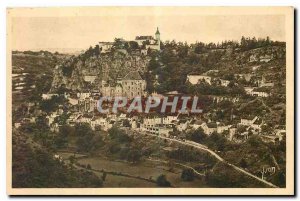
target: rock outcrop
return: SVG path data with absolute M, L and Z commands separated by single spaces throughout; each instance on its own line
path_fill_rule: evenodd
M 79 90 L 81 91 L 87 89 L 99 89 L 102 80 L 109 81 L 115 81 L 117 77 L 123 77 L 131 71 L 138 71 L 142 74 L 146 72 L 149 61 L 149 58 L 145 57 L 141 55 L 136 55 L 124 54 L 117 52 L 113 53 L 105 54 L 98 56 L 92 56 L 85 59 L 83 55 L 75 56 L 62 62 L 55 67 L 53 81 L 51 91 L 54 91 L 61 86 L 71 90 Z M 91 83 L 85 81 L 83 77 L 88 76 L 96 76 L 95 82 Z

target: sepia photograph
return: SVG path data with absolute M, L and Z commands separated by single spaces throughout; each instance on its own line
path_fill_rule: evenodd
M 294 9 L 290 7 L 55 7 L 39 8 L 7 8 L 7 191 L 8 195 L 294 195 Z

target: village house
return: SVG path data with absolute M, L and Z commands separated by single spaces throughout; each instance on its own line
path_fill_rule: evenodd
M 217 75 L 219 72 L 219 70 L 215 69 L 211 69 L 206 72 L 202 74 L 204 75 L 217 76 Z
M 220 79 L 220 83 L 221 81 L 220 85 L 226 87 L 230 84 L 230 81 L 222 79 Z
M 54 96 L 60 96 L 57 94 L 42 94 L 42 99 L 45 100 L 49 100 L 50 99 Z
M 276 129 L 275 131 L 275 135 L 278 136 L 280 142 L 286 135 L 286 130 L 284 129 Z
M 144 131 L 151 132 L 149 133 L 160 135 L 167 137 L 168 137 L 170 132 L 174 130 L 173 129 L 172 121 L 176 119 L 178 117 L 168 116 L 166 117 L 153 117 L 145 118 L 144 117 L 143 122 L 141 125 L 141 130 Z
M 148 50 L 146 49 L 141 49 L 141 52 L 140 53 L 145 56 L 148 54 Z
M 91 92 L 79 92 L 78 94 L 77 92 L 77 96 L 80 100 L 81 99 L 89 98 L 91 96 Z
M 120 120 L 124 120 L 127 119 L 127 115 L 123 113 L 121 113 L 118 117 L 119 122 Z
M 91 115 L 87 114 L 82 114 L 84 115 L 79 115 L 76 120 L 76 123 L 85 123 L 90 124 L 93 117 Z
M 255 62 L 259 61 L 259 59 L 257 55 L 252 54 L 251 56 L 250 54 L 249 61 L 250 62 Z
M 167 115 L 169 116 L 163 117 L 162 122 L 164 125 L 169 125 L 175 123 L 173 122 L 177 120 L 177 116 L 173 116 Z
M 252 71 L 254 71 L 258 70 L 261 66 L 259 65 L 255 65 L 257 66 L 252 66 Z
M 155 117 L 151 118 L 145 118 L 144 117 L 142 126 L 146 128 L 148 127 L 152 127 L 158 124 L 162 124 L 163 122 L 162 118 L 160 117 Z
M 105 127 L 101 128 L 102 130 L 107 131 L 113 127 L 115 123 L 115 121 L 113 120 L 107 119 L 106 121 L 108 122 L 103 126 Z
M 245 79 L 248 83 L 254 75 L 255 74 L 253 74 L 247 73 L 249 74 L 234 74 L 234 77 L 237 79 Z
M 44 100 L 48 100 L 55 96 L 62 96 L 67 99 L 68 99 L 70 95 L 68 93 L 60 94 L 55 94 L 57 93 L 53 94 L 49 93 L 47 94 L 42 94 L 42 99 Z
M 97 100 L 94 99 L 94 98 L 88 97 L 90 98 L 80 99 L 78 101 L 78 108 L 80 112 L 92 112 L 97 109 Z
M 77 99 L 76 99 L 69 97 L 68 99 L 69 103 L 73 106 L 78 105 L 79 100 Z
M 237 131 L 237 130 L 236 126 L 234 126 L 229 129 L 229 134 L 228 138 L 231 142 L 233 139 L 233 138 L 235 135 Z
M 225 131 L 229 130 L 232 125 L 224 125 L 223 123 L 217 122 L 217 133 L 223 133 Z
M 200 84 L 198 83 L 204 80 L 206 83 L 211 84 L 211 82 L 212 78 L 210 76 L 202 75 L 187 75 L 187 82 L 191 83 L 193 85 Z
M 99 48 L 101 49 L 101 53 L 105 53 L 110 52 L 112 47 L 113 47 L 113 42 L 99 42 Z
M 50 130 L 53 132 L 57 132 L 55 133 L 59 132 L 59 129 L 60 125 L 58 123 L 54 123 L 50 125 Z
M 198 120 L 199 121 L 195 121 L 192 126 L 195 129 L 202 128 L 205 134 L 210 135 L 215 132 L 216 133 L 220 133 L 218 134 L 225 132 L 223 131 L 227 131 L 233 126 L 231 125 L 224 125 L 223 123 L 217 122 L 208 122 L 208 123 Z
M 242 118 L 240 123 L 239 124 L 239 125 L 248 126 L 254 129 L 259 132 L 261 129 L 261 125 L 262 127 L 263 123 L 262 119 L 256 116 L 254 117 L 252 117 Z
M 135 120 L 134 119 L 131 123 L 131 128 L 133 129 L 137 129 L 138 127 L 138 122 Z
M 274 143 L 278 142 L 282 140 L 282 137 L 275 135 L 260 135 L 260 138 L 265 142 L 270 143 Z
M 272 61 L 272 55 L 263 55 L 259 57 L 259 61 L 262 62 L 266 62 L 266 63 L 270 61 L 271 59 Z
M 34 117 L 26 117 L 22 119 L 22 122 L 25 123 L 35 123 L 36 122 L 36 118 Z
M 201 120 L 194 119 L 194 121 L 193 119 L 190 123 L 190 127 L 191 125 L 192 129 L 196 130 L 201 127 L 201 126 L 204 122 Z
M 107 118 L 111 120 L 116 121 L 118 119 L 117 114 L 111 113 L 113 114 L 107 114 Z
M 15 122 L 14 125 L 15 128 L 17 128 L 21 127 L 22 123 L 20 122 Z
M 248 126 L 252 126 L 254 123 L 258 118 L 257 116 L 254 117 L 242 118 L 240 124 L 241 125 Z
M 217 123 L 213 122 L 208 122 L 210 123 L 203 123 L 201 126 L 201 127 L 206 135 L 210 135 L 215 132 L 217 132 Z
M 92 85 L 94 83 L 96 78 L 98 77 L 94 75 L 85 75 L 84 77 L 84 81 L 87 82 L 91 83 Z
M 98 125 L 102 130 L 103 128 L 103 130 L 108 128 L 108 123 L 106 119 L 107 118 L 99 117 L 93 117 L 91 120 L 90 124 L 92 129 L 95 130 L 95 129 Z
M 270 95 L 266 92 L 260 91 L 256 91 L 256 88 L 254 87 L 244 87 L 244 88 L 246 92 L 246 94 L 253 96 L 263 97 L 267 97 Z
M 55 112 L 51 113 L 52 114 L 46 116 L 47 121 L 47 125 L 49 126 L 54 122 L 55 118 L 59 116 L 57 113 L 58 112 Z
M 258 86 L 261 87 L 274 87 L 274 83 L 270 82 L 267 82 L 264 76 L 262 76 L 261 80 L 258 81 Z
M 189 120 L 185 119 L 180 119 L 182 120 L 179 120 L 176 126 L 176 129 L 179 131 L 183 131 L 187 130 L 187 129 L 189 126 Z
M 75 112 L 76 113 L 72 113 L 67 120 L 67 124 L 72 125 L 70 126 L 74 126 L 77 122 L 76 120 L 81 116 L 81 113 Z
M 230 101 L 234 103 L 239 101 L 241 99 L 238 97 L 233 97 L 219 96 L 210 96 L 212 97 L 214 102 L 218 103 L 224 101 Z
M 142 130 L 143 131 L 149 132 L 149 133 L 158 135 L 166 137 L 169 137 L 170 132 L 174 131 L 173 130 L 172 126 L 165 125 L 161 124 L 154 124 L 156 125 L 146 126 L 148 125 L 143 125 Z

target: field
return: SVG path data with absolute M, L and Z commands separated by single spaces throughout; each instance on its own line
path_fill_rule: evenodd
M 155 181 L 158 176 L 162 174 L 166 175 L 167 180 L 171 182 L 174 187 L 206 187 L 204 182 L 200 179 L 196 178 L 193 182 L 186 182 L 181 179 L 181 175 L 182 169 L 178 167 L 170 167 L 166 164 L 162 162 L 148 160 L 141 162 L 137 164 L 133 164 L 123 161 L 115 161 L 98 156 L 99 157 L 80 157 L 80 155 L 76 155 L 76 157 L 79 157 L 77 161 L 80 165 L 90 165 L 93 170 L 99 170 L 94 172 L 102 177 L 102 172 L 98 171 L 113 172 L 119 174 L 130 175 L 130 177 L 126 176 L 118 175 L 108 174 L 104 183 L 104 187 L 138 187 L 136 186 L 145 187 L 156 187 L 156 184 L 153 182 L 143 180 L 148 179 Z M 72 154 L 58 153 L 66 160 Z

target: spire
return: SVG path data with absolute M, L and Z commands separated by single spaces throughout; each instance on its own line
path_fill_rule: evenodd
M 160 34 L 158 27 L 157 26 L 157 30 L 155 34 Z

